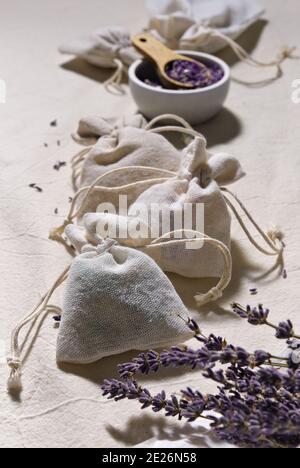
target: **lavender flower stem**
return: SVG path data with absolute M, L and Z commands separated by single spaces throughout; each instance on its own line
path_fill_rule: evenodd
M 272 358 L 270 359 L 275 359 L 284 361 L 288 361 L 288 358 L 275 356 L 273 355 L 269 356 Z

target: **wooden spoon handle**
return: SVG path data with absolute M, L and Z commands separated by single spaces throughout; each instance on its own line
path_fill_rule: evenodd
M 149 59 L 155 62 L 162 72 L 164 72 L 166 64 L 172 60 L 176 59 L 177 54 L 172 51 L 157 40 L 151 35 L 146 33 L 141 33 L 133 38 L 133 43 L 136 48 L 145 56 Z

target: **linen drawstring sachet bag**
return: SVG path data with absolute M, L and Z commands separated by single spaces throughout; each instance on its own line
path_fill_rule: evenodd
M 147 7 L 151 16 L 147 30 L 171 48 L 176 49 L 198 51 L 214 54 L 229 46 L 240 60 L 251 66 L 261 68 L 272 67 L 276 69 L 275 76 L 257 83 L 250 83 L 241 79 L 233 78 L 238 82 L 244 84 L 266 84 L 281 77 L 283 73 L 281 65 L 285 59 L 294 57 L 295 48 L 284 47 L 276 59 L 269 62 L 263 62 L 255 59 L 250 55 L 236 41 L 239 37 L 243 33 L 263 15 L 265 9 L 255 0 L 146 0 Z
M 264 9 L 260 3 L 255 0 L 146 0 L 146 5 L 150 15 L 149 28 L 152 31 L 164 42 L 170 47 L 174 49 L 183 48 L 181 49 L 196 50 L 200 47 L 203 52 L 213 54 L 221 50 L 227 45 L 226 37 L 230 39 L 235 40 L 264 14 Z M 225 38 L 212 33 L 220 32 Z M 212 34 L 207 35 L 210 29 Z
M 99 239 L 97 244 L 93 245 L 87 241 L 80 228 L 71 225 L 66 228 L 66 234 L 77 250 L 78 254 L 70 266 L 63 273 L 33 311 L 13 330 L 11 356 L 7 361 L 11 371 L 7 387 L 12 391 L 19 391 L 21 387 L 21 373 L 23 348 L 19 344 L 19 334 L 23 327 L 50 313 L 62 314 L 57 343 L 57 362 L 85 364 L 97 361 L 105 357 L 131 350 L 142 350 L 165 347 L 186 341 L 193 335 L 188 326 L 188 312 L 168 278 L 150 257 L 139 251 L 119 245 L 114 239 Z M 49 303 L 54 291 L 66 281 L 62 311 Z
M 140 251 L 136 251 L 126 247 L 117 246 L 116 242 L 108 239 L 104 240 L 99 237 L 91 243 L 80 227 L 72 226 L 68 217 L 63 227 L 68 240 L 78 255 L 71 266 L 66 269 L 29 315 L 20 322 L 12 333 L 11 356 L 8 361 L 11 372 L 8 384 L 10 390 L 20 390 L 22 361 L 21 350 L 19 343 L 19 335 L 23 327 L 41 317 L 41 321 L 50 313 L 63 316 L 58 342 L 57 357 L 58 361 L 85 363 L 113 354 L 132 349 L 149 349 L 149 347 L 167 346 L 184 341 L 191 335 L 187 324 L 188 313 L 167 277 L 152 259 Z M 90 118 L 80 122 L 78 133 L 85 137 L 99 139 L 111 138 L 111 133 L 130 125 L 132 129 L 140 129 L 145 126 L 145 121 L 139 115 L 121 119 L 110 119 Z M 54 291 L 67 280 L 63 310 L 49 303 Z M 81 191 L 88 198 L 97 187 L 82 187 L 75 196 L 71 206 L 72 214 Z M 174 175 L 171 171 L 142 166 L 142 170 L 154 171 L 156 178 Z M 187 123 L 175 116 L 162 116 L 176 120 L 183 125 L 182 133 L 188 132 L 189 137 L 195 133 Z M 174 153 L 177 159 L 176 168 L 179 164 L 180 156 L 170 143 L 170 154 L 168 160 L 172 167 Z M 154 148 L 150 153 L 150 157 L 165 148 L 167 140 L 163 141 L 163 146 L 159 147 L 162 142 L 159 138 L 159 144 L 155 141 Z M 120 315 L 124 318 L 128 331 L 119 335 Z M 111 199 L 114 187 L 106 186 L 98 188 L 107 192 L 107 198 Z M 130 333 L 136 328 L 139 317 L 140 333 L 135 339 Z M 107 340 L 107 329 L 115 340 L 112 347 Z M 147 133 L 161 119 L 155 119 L 147 127 Z M 103 312 L 102 301 L 104 297 L 107 314 L 102 317 L 99 311 Z M 122 159 L 124 151 L 117 151 L 116 164 Z M 132 167 L 114 168 L 115 173 L 122 169 L 128 174 Z M 169 131 L 179 131 L 180 127 L 169 127 Z M 106 169 L 101 177 L 110 177 Z M 125 155 L 131 152 L 125 146 Z M 87 275 L 89 278 L 88 285 L 84 282 Z M 140 286 L 141 278 L 143 282 L 142 290 Z M 96 329 L 98 337 L 93 336 Z M 95 339 L 98 346 L 94 349 Z M 133 145 L 131 151 L 137 148 Z M 74 170 L 78 169 L 75 163 Z M 113 289 L 108 288 L 113 284 Z M 154 133 L 158 137 L 162 135 Z
M 92 213 L 84 215 L 84 224 L 91 240 L 96 240 L 99 234 L 115 235 L 120 232 L 127 232 L 126 225 L 137 226 L 141 236 L 136 236 L 136 232 L 132 229 L 128 229 L 128 237 L 118 241 L 132 247 L 140 248 L 154 258 L 160 267 L 165 271 L 179 274 L 185 277 L 193 278 L 222 277 L 225 263 L 225 269 L 230 277 L 231 269 L 229 256 L 230 240 L 230 216 L 223 196 L 217 183 L 229 183 L 239 179 L 243 174 L 238 161 L 226 154 L 220 154 L 213 156 L 209 161 L 205 138 L 196 137 L 192 143 L 184 150 L 180 167 L 177 175 L 164 181 L 159 179 L 138 196 L 136 200 L 129 208 L 128 217 L 121 216 L 113 213 Z M 189 230 L 194 242 L 187 249 L 187 242 L 183 241 L 189 234 Z M 203 238 L 203 233 L 207 238 L 203 246 L 196 242 L 197 235 Z M 197 207 L 203 207 L 203 221 L 201 211 L 198 215 L 196 211 Z M 190 213 L 190 218 L 187 226 L 186 220 Z M 129 237 L 132 231 L 134 236 Z M 218 254 L 219 249 L 223 255 Z
M 151 258 L 141 252 L 126 247 L 122 247 L 109 238 L 95 246 L 87 243 L 81 247 L 81 252 L 73 262 L 67 282 L 57 346 L 57 358 L 59 362 L 64 362 L 84 364 L 94 362 L 105 357 L 131 350 L 142 350 L 165 347 L 185 341 L 192 336 L 187 325 L 188 317 L 187 310 L 168 279 Z M 72 237 L 76 236 L 73 229 Z
M 90 194 L 89 198 L 81 209 L 81 216 L 87 212 L 96 211 L 98 205 L 105 201 L 114 203 L 119 191 L 113 187 L 123 187 L 123 195 L 128 196 L 128 204 L 132 203 L 138 195 L 156 180 L 171 177 L 179 168 L 182 155 L 182 151 L 178 150 L 163 134 L 169 132 L 176 133 L 190 138 L 199 135 L 189 124 L 182 119 L 174 115 L 163 115 L 156 118 L 147 124 L 139 114 L 119 119 L 112 119 L 108 121 L 100 117 L 95 117 L 82 120 L 75 136 L 75 140 L 92 143 L 75 155 L 72 161 L 72 178 L 74 189 L 84 192 L 98 177 L 97 186 Z M 164 124 L 160 127 L 154 127 L 160 123 Z M 169 125 L 173 121 L 178 125 Z M 100 187 L 107 186 L 106 190 Z M 106 200 L 102 199 L 106 195 Z

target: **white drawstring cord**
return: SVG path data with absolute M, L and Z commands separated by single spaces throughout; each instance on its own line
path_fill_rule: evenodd
M 238 83 L 251 86 L 267 84 L 280 78 L 283 74 L 281 64 L 288 58 L 300 58 L 294 54 L 296 47 L 284 47 L 280 52 L 278 58 L 270 62 L 263 62 L 256 59 L 251 56 L 245 49 L 232 39 L 218 31 L 211 30 L 212 34 L 216 37 L 222 38 L 232 49 L 237 56 L 241 61 L 246 63 L 251 66 L 259 68 L 265 68 L 276 67 L 276 73 L 274 77 L 257 82 L 248 82 L 244 80 L 236 78 L 232 78 Z
M 146 248 L 146 250 L 150 248 L 159 246 L 162 247 L 190 242 L 199 242 L 199 240 L 203 240 L 204 242 L 217 248 L 220 252 L 222 254 L 224 265 L 223 273 L 217 285 L 210 289 L 207 293 L 203 294 L 198 293 L 194 297 L 198 307 L 200 307 L 210 302 L 215 301 L 221 298 L 225 289 L 226 289 L 230 282 L 232 277 L 232 259 L 231 254 L 227 246 L 220 241 L 197 231 L 182 229 L 167 233 L 151 242 Z M 177 239 L 160 242 L 170 238 L 173 235 L 180 234 L 191 234 L 195 237 L 192 239 Z
M 126 93 L 125 92 L 121 85 L 122 81 L 123 73 L 127 70 L 120 59 L 116 58 L 115 57 L 114 62 L 115 63 L 117 68 L 116 70 L 110 78 L 104 82 L 104 86 L 107 91 L 109 92 L 116 91 L 120 94 L 124 95 Z
M 22 388 L 21 379 L 22 371 L 21 373 L 22 365 L 21 352 L 19 344 L 19 335 L 24 326 L 40 317 L 43 313 L 47 314 L 54 311 L 54 307 L 57 312 L 58 308 L 54 306 L 49 306 L 49 302 L 54 292 L 67 278 L 70 267 L 69 265 L 58 278 L 50 289 L 41 299 L 33 310 L 23 319 L 20 322 L 13 331 L 11 337 L 11 355 L 7 359 L 7 363 L 11 370 L 7 385 L 9 391 L 20 391 Z
M 232 211 L 243 230 L 247 236 L 250 242 L 255 246 L 257 250 L 264 254 L 268 256 L 281 256 L 283 252 L 284 248 L 282 243 L 280 240 L 281 234 L 279 231 L 271 230 L 267 235 L 263 230 L 258 224 L 236 195 L 231 192 L 228 188 L 222 187 L 222 192 L 229 194 L 238 204 L 250 222 L 266 243 L 270 247 L 271 251 L 267 250 L 263 247 L 259 245 L 253 237 L 236 209 L 233 204 L 228 197 L 224 196 L 225 201 Z

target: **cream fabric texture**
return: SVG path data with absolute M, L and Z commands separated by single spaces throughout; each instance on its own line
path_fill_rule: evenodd
M 213 32 L 219 32 L 235 40 L 265 12 L 260 3 L 255 0 L 145 0 L 151 16 L 148 27 L 151 31 L 172 48 L 184 50 L 197 50 L 209 53 L 214 53 L 222 49 L 227 45 L 222 38 L 214 36 Z
M 154 436 L 174 441 L 183 432 L 200 447 L 208 447 L 199 433 L 196 440 L 182 422 L 160 417 L 148 411 L 140 412 L 135 401 L 109 402 L 101 396 L 99 388 L 104 378 L 116 377 L 116 367 L 119 362 L 126 362 L 136 356 L 136 351 L 110 357 L 88 366 L 62 365 L 58 368 L 56 362 L 56 344 L 58 332 L 50 315 L 40 331 L 29 358 L 25 363 L 23 379 L 24 390 L 18 402 L 7 396 L 6 385 L 8 374 L 5 356 L 9 349 L 10 333 L 20 319 L 29 312 L 70 262 L 70 257 L 60 245 L 48 240 L 49 229 L 63 222 L 69 197 L 74 195 L 69 181 L 70 167 L 62 168 L 58 173 L 52 169 L 57 160 L 68 161 L 78 150 L 78 146 L 69 137 L 82 115 L 122 115 L 136 110 L 129 93 L 121 98 L 108 94 L 101 86 L 101 73 L 88 77 L 61 67 L 68 59 L 57 52 L 57 46 L 65 40 L 67 30 L 69 37 L 96 29 L 99 25 L 120 24 L 134 32 L 143 28 L 147 21 L 147 13 L 141 0 L 119 1 L 89 0 L 87 9 L 81 0 L 62 0 L 53 2 L 21 1 L 11 0 L 2 8 L 0 17 L 1 37 L 0 45 L 2 69 L 0 76 L 7 84 L 7 104 L 0 104 L 1 134 L 0 165 L 0 244 L 1 252 L 0 273 L 1 283 L 0 306 L 0 447 L 43 448 L 131 447 Z M 198 288 L 206 292 L 209 282 L 170 276 L 183 301 L 204 332 L 226 337 L 229 342 L 254 350 L 272 348 L 274 354 L 282 352 L 282 345 L 261 327 L 252 328 L 230 312 L 230 303 L 234 301 L 255 305 L 259 302 L 270 308 L 272 320 L 278 322 L 285 319 L 287 314 L 299 330 L 300 276 L 300 217 L 299 213 L 300 159 L 299 124 L 300 106 L 291 101 L 292 82 L 299 77 L 299 61 L 286 61 L 284 77 L 267 87 L 253 89 L 233 84 L 224 110 L 214 119 L 198 128 L 207 138 L 210 151 L 214 153 L 225 151 L 237 155 L 248 176 L 234 184 L 234 190 L 264 227 L 276 221 L 285 233 L 285 256 L 288 278 L 284 281 L 276 271 L 266 274 L 274 266 L 274 259 L 264 257 L 253 249 L 236 223 L 232 222 L 232 253 L 234 262 L 233 279 L 222 300 L 197 311 L 191 294 Z M 255 45 L 254 55 L 269 57 L 284 43 L 299 44 L 299 0 L 263 1 L 269 22 L 256 44 L 257 37 L 251 30 L 245 33 L 244 42 Z M 188 386 L 201 389 L 204 393 L 212 390 L 207 381 L 201 378 L 198 372 L 190 373 L 182 369 L 151 376 L 144 381 L 153 394 L 165 389 L 168 394 Z M 241 63 L 234 65 L 234 73 L 256 78 L 257 71 Z M 44 193 L 38 193 L 27 186 L 33 182 L 41 184 Z M 62 289 L 51 301 L 62 306 Z M 251 287 L 258 287 L 258 295 L 253 297 L 248 293 Z M 57 118 L 58 127 L 50 127 L 48 123 Z M 90 73 L 88 65 L 83 71 Z
M 124 65 L 128 66 L 140 57 L 140 55 L 132 45 L 129 32 L 123 27 L 112 26 L 99 29 L 86 36 L 83 36 L 76 39 L 73 39 L 61 45 L 59 49 L 62 54 L 74 55 L 84 59 L 93 65 L 105 68 L 116 68 L 116 60 L 120 60 Z
M 166 347 L 186 341 L 192 334 L 187 325 L 188 313 L 170 281 L 147 255 L 132 249 L 115 245 L 114 241 L 107 239 L 95 247 L 89 244 L 82 247 L 80 255 L 74 259 L 67 282 L 64 298 L 62 319 L 59 331 L 57 347 L 57 361 L 84 364 L 95 362 L 105 357 L 123 353 L 130 350 L 145 350 Z

